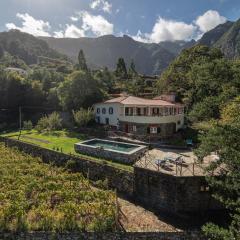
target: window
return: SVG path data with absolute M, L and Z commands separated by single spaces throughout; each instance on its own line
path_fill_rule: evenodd
M 105 124 L 108 125 L 109 125 L 109 118 L 106 118 L 105 120 Z
M 133 108 L 127 107 L 125 109 L 125 115 L 128 116 L 132 116 L 133 114 Z
M 144 116 L 147 116 L 148 114 L 148 108 L 144 108 Z
M 128 116 L 129 114 L 129 108 L 127 106 L 125 109 L 125 115 Z
M 153 108 L 152 113 L 153 111 L 153 115 L 159 115 L 159 108 Z
M 169 115 L 169 112 L 167 107 L 165 107 L 165 116 Z
M 106 114 L 106 108 L 103 108 L 102 110 L 102 114 Z
M 180 125 L 181 123 L 181 121 L 178 121 L 177 124 Z
M 111 106 L 109 109 L 109 114 L 111 114 L 112 116 L 113 112 L 113 108 Z
M 150 127 L 150 133 L 152 134 L 156 134 L 157 132 L 157 127 Z
M 174 109 L 174 115 L 178 114 L 177 113 L 177 109 L 175 107 Z
M 100 108 L 97 108 L 97 114 L 101 113 L 100 112 Z
M 141 108 L 137 108 L 137 115 L 140 116 L 141 116 Z

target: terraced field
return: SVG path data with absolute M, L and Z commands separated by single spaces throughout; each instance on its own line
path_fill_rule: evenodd
M 116 197 L 114 193 L 110 191 L 100 190 L 91 186 L 88 180 L 78 173 L 71 173 L 62 168 L 55 167 L 44 163 L 38 158 L 34 158 L 28 155 L 21 153 L 14 149 L 7 148 L 0 144 L 0 231 L 101 231 L 113 231 L 117 229 L 116 220 Z

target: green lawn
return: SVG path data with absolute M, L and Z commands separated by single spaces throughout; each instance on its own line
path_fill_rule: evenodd
M 83 141 L 90 138 L 90 137 L 84 134 L 74 132 L 70 132 L 66 130 L 50 132 L 43 133 L 39 133 L 35 130 L 27 131 L 23 130 L 21 134 L 20 140 L 26 142 L 40 146 L 44 148 L 53 150 L 58 151 L 62 151 L 63 153 L 70 154 L 70 153 L 76 155 L 86 157 L 85 155 L 80 154 L 76 153 L 74 149 L 74 145 L 75 143 Z M 86 156 L 90 160 L 99 162 L 100 160 L 103 164 L 103 162 L 108 165 L 112 166 L 125 170 L 129 171 L 133 171 L 133 170 L 132 166 L 130 166 L 118 163 L 113 162 L 113 161 L 95 158 L 96 157 L 92 157 Z M 18 139 L 19 133 L 20 132 L 10 132 L 12 133 L 2 134 L 2 136 L 10 137 L 11 138 Z

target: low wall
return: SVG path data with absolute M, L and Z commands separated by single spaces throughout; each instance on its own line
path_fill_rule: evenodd
M 86 155 L 103 158 L 104 159 L 108 159 L 117 162 L 129 165 L 132 165 L 138 159 L 146 152 L 147 148 L 146 146 L 140 146 L 139 144 L 138 148 L 134 151 L 129 153 L 125 153 L 120 151 L 110 151 L 112 150 L 98 148 L 90 145 L 86 145 L 86 142 L 98 141 L 102 141 L 112 143 L 117 143 L 116 141 L 108 140 L 96 139 L 92 139 L 94 140 L 90 140 L 80 143 L 78 143 L 74 144 L 75 151 Z M 120 143 L 125 145 L 127 144 L 125 143 Z M 135 143 L 134 145 L 137 147 Z
M 99 163 L 82 158 L 77 156 L 73 156 L 51 150 L 47 149 L 34 145 L 13 139 L 8 138 L 0 137 L 0 142 L 4 142 L 6 146 L 11 147 L 15 147 L 22 151 L 35 157 L 41 157 L 44 163 L 53 163 L 59 166 L 64 166 L 68 163 L 70 163 L 72 171 L 81 172 L 84 176 L 89 178 L 89 179 L 94 181 L 101 180 L 108 180 L 108 185 L 109 187 L 117 190 L 118 192 L 123 193 L 127 196 L 132 197 L 133 191 L 133 185 L 134 177 L 133 173 L 115 168 L 111 166 L 107 165 L 103 163 Z
M 135 166 L 134 171 L 134 196 L 143 204 L 156 210 L 160 210 L 170 212 L 176 214 L 187 213 L 202 212 L 210 210 L 217 210 L 222 209 L 222 206 L 212 197 L 210 192 L 206 188 L 207 184 L 204 176 L 193 176 L 187 177 L 175 176 L 159 172 L 141 168 Z
M 48 240 L 52 239 L 63 240 L 69 239 L 70 240 L 96 240 L 136 240 L 141 239 L 146 240 L 144 239 L 155 240 L 202 240 L 206 239 L 198 232 L 172 232 L 140 233 L 59 233 L 55 234 L 44 232 L 37 232 L 33 233 L 15 233 L 17 234 L 11 233 L 0 233 L 0 239 L 19 240 Z

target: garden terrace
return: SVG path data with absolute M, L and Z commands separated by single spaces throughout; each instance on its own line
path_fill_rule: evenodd
M 0 186 L 1 191 L 0 198 L 0 226 L 1 232 L 6 231 L 54 231 L 58 232 L 71 231 L 114 231 L 116 228 L 116 197 L 114 193 L 110 191 L 99 190 L 91 186 L 88 180 L 78 173 L 70 173 L 62 168 L 52 166 L 44 163 L 38 158 L 34 158 L 28 155 L 20 153 L 15 149 L 9 149 L 0 144 L 0 179 L 1 177 Z
M 83 157 L 88 160 L 106 164 L 123 170 L 129 171 L 133 172 L 133 167 L 128 165 L 123 164 L 114 162 L 113 161 L 85 155 L 80 153 L 76 153 L 74 149 L 74 144 L 89 139 L 90 135 L 73 132 L 70 132 L 66 130 L 58 131 L 53 131 L 49 132 L 39 133 L 35 130 L 27 131 L 23 130 L 19 140 L 25 142 L 29 143 L 48 149 L 60 152 L 67 154 Z M 19 135 L 19 132 L 13 132 L 1 135 L 3 136 L 15 139 L 18 139 Z

